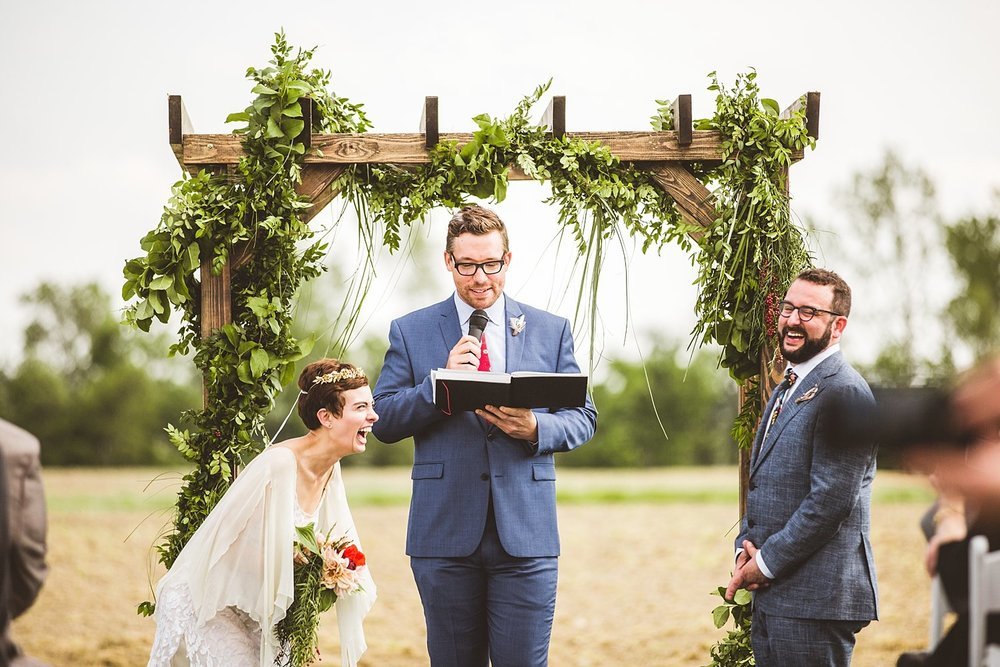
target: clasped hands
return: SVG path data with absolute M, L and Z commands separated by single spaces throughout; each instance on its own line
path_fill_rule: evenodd
M 772 580 L 762 573 L 757 564 L 755 556 L 758 550 L 749 540 L 743 540 L 743 550 L 737 557 L 735 570 L 725 592 L 725 599 L 732 601 L 737 590 L 743 588 L 752 591 L 769 586 Z
M 537 421 L 535 415 L 529 408 L 521 408 L 487 405 L 482 409 L 476 410 L 476 414 L 511 437 L 536 443 L 538 438 Z M 474 336 L 464 335 L 450 351 L 446 368 L 456 370 L 474 370 L 478 369 L 480 355 L 480 343 Z

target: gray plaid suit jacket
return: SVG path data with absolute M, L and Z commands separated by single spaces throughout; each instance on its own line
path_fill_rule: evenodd
M 762 559 L 775 577 L 771 585 L 756 592 L 754 604 L 770 615 L 823 620 L 869 621 L 878 617 L 876 576 L 870 537 L 870 496 L 876 465 L 876 445 L 860 426 L 863 416 L 875 403 L 866 381 L 837 352 L 819 364 L 808 376 L 794 386 L 763 443 L 764 424 L 777 396 L 772 395 L 757 433 L 751 462 L 746 511 L 736 543 L 738 549 L 746 538 L 761 550 Z

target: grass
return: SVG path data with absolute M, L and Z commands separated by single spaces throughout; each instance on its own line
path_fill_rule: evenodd
M 729 577 L 732 535 L 728 533 L 736 520 L 737 476 L 734 468 L 689 468 L 638 470 L 580 470 L 559 468 L 560 530 L 563 544 L 558 601 L 551 648 L 553 667 L 616 664 L 692 667 L 707 663 L 708 647 L 723 635 L 711 623 L 711 611 L 718 599 L 708 594 Z M 152 621 L 135 615 L 136 604 L 150 597 L 151 587 L 162 571 L 151 553 L 160 533 L 168 526 L 173 495 L 183 472 L 145 469 L 83 470 L 45 470 L 50 520 L 50 577 L 36 605 L 14 624 L 14 636 L 33 655 L 55 665 L 106 666 L 145 664 L 154 629 Z M 365 626 L 370 647 L 362 665 L 386 667 L 427 665 L 422 612 L 403 549 L 410 481 L 408 469 L 350 468 L 345 473 L 355 517 L 379 590 L 379 599 Z M 861 632 L 854 663 L 858 667 L 892 664 L 900 651 L 920 648 L 925 641 L 929 606 L 929 586 L 921 565 L 924 544 L 916 523 L 932 497 L 925 483 L 918 478 L 883 472 L 876 479 L 873 536 L 881 587 L 881 621 Z M 331 615 L 320 627 L 325 664 L 337 664 L 336 624 Z

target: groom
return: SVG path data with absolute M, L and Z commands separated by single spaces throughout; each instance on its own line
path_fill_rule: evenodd
M 738 588 L 754 589 L 751 641 L 757 667 L 845 667 L 850 664 L 856 633 L 877 617 L 877 586 L 870 538 L 870 498 L 877 450 L 864 426 L 875 401 L 866 382 L 842 357 L 839 346 L 851 307 L 851 288 L 835 273 L 821 269 L 810 269 L 799 274 L 778 306 L 780 351 L 787 362 L 786 380 L 773 392 L 757 431 L 751 458 L 746 511 L 737 541 L 736 569 L 725 595 L 730 600 Z
M 410 513 L 406 549 L 424 609 L 431 665 L 442 667 L 526 667 L 546 665 L 555 604 L 559 545 L 556 516 L 554 452 L 572 450 L 590 440 L 596 428 L 596 411 L 588 398 L 586 407 L 551 411 L 497 406 L 448 416 L 435 407 L 429 373 L 436 368 L 512 371 L 578 372 L 568 320 L 508 299 L 502 292 L 511 258 L 505 225 L 493 212 L 473 204 L 458 211 L 448 225 L 444 262 L 455 283 L 455 293 L 445 300 L 391 322 L 389 346 L 374 392 L 379 419 L 373 431 L 381 441 L 392 443 L 412 435 L 415 444 Z M 488 321 L 480 340 L 465 334 L 475 310 L 485 311 Z

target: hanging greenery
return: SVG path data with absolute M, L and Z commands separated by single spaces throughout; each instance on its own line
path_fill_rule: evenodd
M 298 138 L 304 127 L 301 100 L 309 96 L 314 102 L 312 133 L 361 133 L 371 128 L 361 106 L 328 92 L 330 72 L 307 68 L 314 50 L 293 50 L 278 32 L 268 68 L 247 70 L 256 97 L 245 110 L 226 119 L 240 123 L 244 157 L 230 173 L 201 172 L 176 184 L 158 226 L 141 240 L 144 255 L 125 263 L 125 321 L 147 332 L 154 318 L 165 323 L 175 311 L 181 316 L 180 337 L 171 352 L 190 353 L 205 378 L 206 408 L 185 414 L 188 430 L 167 426 L 171 440 L 194 466 L 179 493 L 174 527 L 157 550 L 167 567 L 231 483 L 232 471 L 267 440 L 262 424 L 282 386 L 293 380 L 294 362 L 309 352 L 312 342 L 295 340 L 290 333 L 292 301 L 301 284 L 320 273 L 325 246 L 308 242 L 313 235 L 299 216 L 311 204 L 296 193 L 306 149 Z M 691 231 L 704 233 L 697 247 L 699 297 L 693 343 L 722 345 L 721 362 L 739 382 L 758 374 L 761 351 L 773 336 L 773 307 L 779 290 L 809 261 L 801 230 L 789 221 L 784 173 L 794 151 L 811 145 L 801 112 L 782 120 L 773 100 L 759 99 L 753 71 L 738 77 L 734 89 L 724 90 L 713 72 L 711 90 L 718 91 L 716 115 L 696 122 L 698 129 L 716 129 L 723 136 L 724 160 L 719 165 L 693 165 L 696 176 L 715 186 L 716 224 L 708 230 L 684 223 L 671 198 L 641 169 L 618 160 L 605 145 L 570 137 L 557 137 L 529 121 L 531 110 L 548 89 L 548 82 L 523 99 L 508 118 L 474 117 L 478 128 L 465 146 L 443 141 L 431 150 L 429 163 L 405 168 L 392 165 L 360 165 L 347 169 L 334 185 L 357 210 L 365 238 L 397 250 L 403 226 L 423 221 L 434 207 L 457 207 L 470 198 L 504 200 L 511 166 L 551 186 L 548 202 L 557 208 L 559 228 L 570 237 L 584 268 L 576 313 L 588 321 L 593 342 L 599 270 L 610 241 L 640 240 L 644 252 L 674 241 L 691 251 Z M 202 338 L 199 269 L 206 258 L 217 275 L 228 262 L 232 268 L 233 322 Z M 750 400 L 735 429 L 740 446 L 748 446 L 760 401 Z M 670 108 L 661 101 L 652 123 L 657 130 L 671 126 Z M 154 606 L 146 601 L 139 610 L 149 614 Z

